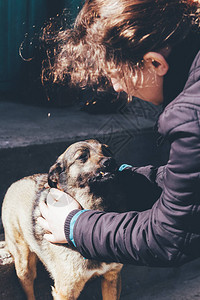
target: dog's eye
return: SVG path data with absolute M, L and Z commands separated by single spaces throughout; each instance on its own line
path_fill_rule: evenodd
M 89 156 L 89 151 L 85 150 L 85 151 L 80 154 L 82 155 L 79 155 L 78 159 L 82 161 L 82 162 L 86 162 Z

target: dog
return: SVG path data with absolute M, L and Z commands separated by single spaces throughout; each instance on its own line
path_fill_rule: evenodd
M 117 166 L 115 161 L 112 157 L 107 146 L 95 140 L 88 140 L 81 142 L 77 142 L 73 144 L 58 158 L 56 162 L 50 169 L 48 174 L 36 174 L 22 179 L 12 184 L 5 195 L 2 208 L 2 220 L 4 228 L 6 245 L 14 260 L 17 275 L 26 294 L 28 300 L 35 300 L 33 284 L 36 274 L 36 266 L 38 258 L 44 265 L 54 281 L 54 287 L 52 287 L 52 295 L 54 300 L 69 299 L 67 300 L 77 299 L 84 287 L 87 281 L 96 276 L 102 276 L 102 292 L 103 300 L 116 300 L 120 298 L 121 286 L 120 272 L 122 268 L 122 264 L 116 263 L 108 263 L 85 259 L 74 249 L 68 245 L 52 244 L 43 238 L 45 232 L 38 223 L 37 220 L 41 214 L 38 206 L 41 201 L 46 201 L 47 196 L 50 188 L 57 188 L 69 194 L 78 201 L 84 209 L 90 209 L 106 211 L 115 211 L 119 210 L 121 201 L 120 197 L 112 197 L 113 185 L 115 181 Z

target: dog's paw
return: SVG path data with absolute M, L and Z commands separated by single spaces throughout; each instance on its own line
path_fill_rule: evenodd
M 13 263 L 14 261 L 11 255 L 7 249 L 6 248 L 5 242 L 3 241 L 1 241 L 0 244 L 0 265 L 4 265 Z

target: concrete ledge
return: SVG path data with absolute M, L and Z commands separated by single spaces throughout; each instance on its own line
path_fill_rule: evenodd
M 57 143 L 76 140 L 86 139 L 92 136 L 92 137 L 117 133 L 133 131 L 141 134 L 143 130 L 151 128 L 152 129 L 161 111 L 161 107 L 152 104 L 138 99 L 135 99 L 133 103 L 131 103 L 127 106 L 119 108 L 118 112 L 111 114 L 89 114 L 80 110 L 80 106 L 75 105 L 71 107 L 55 108 L 38 107 L 8 102 L 0 102 L 0 125 L 0 145 L 1 149 L 5 149 L 12 148 Z

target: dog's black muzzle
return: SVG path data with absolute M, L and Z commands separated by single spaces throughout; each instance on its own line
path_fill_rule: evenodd
M 117 168 L 117 165 L 115 159 L 111 157 L 107 157 L 109 158 L 103 158 L 100 163 L 100 164 L 105 172 L 115 172 Z
M 89 179 L 89 183 L 102 183 L 107 182 L 114 179 L 118 168 L 116 162 L 114 158 L 110 157 L 105 157 L 107 158 L 103 158 L 100 162 L 100 167 L 96 172 L 93 177 Z

